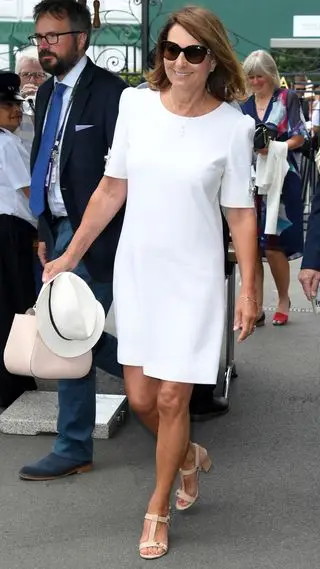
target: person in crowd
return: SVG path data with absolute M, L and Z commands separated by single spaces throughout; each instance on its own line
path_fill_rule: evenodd
M 20 78 L 20 94 L 24 100 L 22 104 L 22 120 L 15 134 L 19 136 L 29 155 L 30 162 L 31 151 L 34 137 L 34 122 L 35 100 L 38 88 L 49 77 L 43 70 L 38 59 L 37 47 L 33 46 L 29 46 L 16 54 L 16 63 L 15 70 Z M 36 284 L 36 289 L 38 293 L 41 287 L 41 275 L 42 273 L 41 264 L 37 257 L 36 252 L 37 247 L 35 241 L 34 261 Z
M 319 136 L 320 130 L 320 104 L 319 91 L 319 87 L 316 87 L 316 91 L 312 106 L 311 124 L 312 134 L 317 137 Z
M 39 59 L 42 69 L 54 76 L 39 87 L 35 112 L 35 135 L 31 158 L 32 177 L 31 184 L 30 206 L 35 215 L 39 217 L 39 257 L 43 266 L 48 260 L 63 254 L 80 222 L 92 194 L 103 174 L 107 149 L 111 147 L 117 116 L 120 96 L 126 85 L 120 78 L 93 64 L 85 54 L 89 44 L 91 31 L 91 17 L 88 8 L 73 0 L 44 0 L 34 7 L 35 33 L 30 39 L 38 47 Z M 51 453 L 38 461 L 21 469 L 20 478 L 27 480 L 44 480 L 90 470 L 92 466 L 93 452 L 92 432 L 95 426 L 95 366 L 83 380 L 60 380 L 58 390 L 59 403 L 58 436 Z M 108 227 L 90 249 L 83 262 L 77 267 L 77 272 L 90 286 L 107 313 L 113 300 L 112 285 L 114 257 L 122 225 L 124 208 L 121 208 Z M 101 343 L 97 346 L 95 363 L 115 376 L 122 376 L 122 368 L 117 362 L 117 341 L 112 335 L 104 334 Z
M 320 191 L 320 183 L 318 178 L 317 188 L 313 197 L 311 211 L 308 222 L 303 259 L 301 265 L 301 270 L 299 274 L 299 280 L 303 288 L 305 294 L 310 302 L 318 295 L 318 291 L 320 279 Z M 315 151 L 319 149 L 320 119 L 319 85 L 314 87 L 316 93 L 313 106 L 311 124 L 312 122 L 313 143 Z
M 20 78 L 20 95 L 25 99 L 22 106 L 23 114 L 21 123 L 16 133 L 21 139 L 30 155 L 34 136 L 34 121 L 35 99 L 39 86 L 49 77 L 42 68 L 38 59 L 37 51 L 35 47 L 31 46 L 17 53 L 16 60 L 16 66 L 15 70 Z
M 305 122 L 305 126 L 309 136 L 305 136 L 304 144 L 295 150 L 295 157 L 298 169 L 301 174 L 302 178 L 306 165 L 304 158 L 313 160 L 312 121 L 311 122 L 312 113 L 312 109 L 314 101 L 314 87 L 310 80 L 309 80 L 306 75 L 295 75 L 292 84 L 292 88 L 296 93 L 299 99 L 301 110 L 302 118 Z
M 194 504 L 198 496 L 198 475 L 200 470 L 209 470 L 211 462 L 207 450 L 189 441 L 189 403 L 194 383 L 211 384 L 217 376 L 224 325 L 224 252 L 220 204 L 225 208 L 242 276 L 241 287 L 236 309 L 235 329 L 241 329 L 238 341 L 243 341 L 252 333 L 257 312 L 254 280 L 257 251 L 256 217 L 250 187 L 252 148 L 254 121 L 229 105 L 228 101 L 244 95 L 245 87 L 243 74 L 222 24 L 214 14 L 199 7 L 186 7 L 170 16 L 157 41 L 155 66 L 148 76 L 149 89 L 128 89 L 122 94 L 114 141 L 107 158 L 105 173 L 90 201 L 73 239 L 61 257 L 45 266 L 44 277 L 46 281 L 61 271 L 73 270 L 126 202 L 125 218 L 116 257 L 114 283 L 119 362 L 124 366 L 125 388 L 132 408 L 156 437 L 156 486 L 148 505 L 139 548 L 141 558 L 152 559 L 163 556 L 168 550 L 169 496 L 179 467 L 181 481 L 176 500 L 177 510 L 186 510 Z
M 297 258 L 303 254 L 303 209 L 301 180 L 297 165 L 294 151 L 303 145 L 304 139 L 307 134 L 297 94 L 290 90 L 280 88 L 280 79 L 276 63 L 270 54 L 262 49 L 253 52 L 244 60 L 243 67 L 246 77 L 248 90 L 251 94 L 248 99 L 243 105 L 243 112 L 254 118 L 256 123 L 271 123 L 277 127 L 277 140 L 286 142 L 288 149 L 287 159 L 290 167 L 284 181 L 280 202 L 276 235 L 266 234 L 264 230 L 266 218 L 266 203 L 265 196 L 256 196 L 258 217 L 260 253 L 257 264 L 256 281 L 259 311 L 257 325 L 264 325 L 265 317 L 263 310 L 263 286 L 264 274 L 262 260 L 266 256 L 278 293 L 278 301 L 275 313 L 273 317 L 273 325 L 280 326 L 287 324 L 290 307 L 289 289 L 290 279 L 289 260 Z M 261 153 L 266 154 L 269 150 L 263 149 Z
M 309 301 L 313 301 L 318 296 L 319 301 L 320 266 L 320 192 L 318 189 L 313 198 L 312 207 L 308 222 L 304 253 L 301 265 L 301 269 L 299 275 L 299 280 L 303 288 L 305 294 Z
M 36 236 L 36 221 L 30 211 L 28 203 L 30 179 L 29 156 L 15 132 L 20 123 L 22 116 L 22 98 L 19 94 L 20 79 L 18 75 L 10 72 L 0 72 L 0 316 L 0 407 L 7 407 L 26 390 L 36 389 L 36 382 L 30 378 L 22 378 L 9 373 L 4 366 L 3 353 L 15 313 L 23 313 L 35 303 L 36 296 L 33 269 L 33 242 Z
M 293 88 L 296 93 L 299 100 L 305 121 L 308 122 L 310 119 L 310 110 L 309 99 L 305 96 L 307 92 L 307 88 L 309 84 L 306 75 L 295 75 L 294 80 Z
M 15 72 L 19 75 L 21 83 L 20 89 L 20 93 L 24 98 L 31 97 L 35 99 L 38 89 L 49 76 L 43 69 L 39 61 L 37 51 L 34 46 L 29 46 L 17 54 L 16 59 L 16 67 Z

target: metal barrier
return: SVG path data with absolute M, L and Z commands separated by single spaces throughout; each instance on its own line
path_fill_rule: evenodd
M 232 245 L 229 245 L 228 260 L 229 268 L 227 276 L 227 297 L 226 320 L 226 350 L 225 373 L 223 391 L 223 397 L 228 400 L 231 379 L 237 377 L 237 375 L 234 357 L 234 344 L 235 346 L 234 338 L 235 334 L 233 329 L 234 325 L 235 301 L 236 271 L 237 259 Z

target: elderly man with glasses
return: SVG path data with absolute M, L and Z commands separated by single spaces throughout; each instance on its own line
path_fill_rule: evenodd
M 35 100 L 38 89 L 49 76 L 42 68 L 38 58 L 37 50 L 33 47 L 28 47 L 17 54 L 15 70 L 16 74 L 20 76 L 20 95 L 24 98 L 23 109 L 23 116 L 21 124 L 16 134 L 20 137 L 25 147 L 30 155 L 34 136 L 34 118 Z
M 20 57 L 17 58 L 16 67 L 16 72 L 20 78 L 20 94 L 25 98 L 35 96 L 40 85 L 45 81 L 48 76 L 42 68 L 38 59 L 37 50 L 34 48 L 27 48 L 20 53 Z

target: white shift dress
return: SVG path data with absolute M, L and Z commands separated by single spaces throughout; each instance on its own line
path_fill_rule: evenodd
M 226 103 L 202 117 L 183 117 L 169 112 L 162 103 L 159 92 L 148 89 L 139 90 L 128 87 L 122 94 L 113 145 L 107 159 L 105 175 L 128 180 L 128 191 L 125 218 L 116 256 L 114 279 L 114 299 L 118 344 L 118 359 L 121 364 L 143 367 L 145 375 L 169 381 L 203 384 L 216 383 L 224 325 L 224 256 L 222 226 L 219 205 L 235 208 L 254 207 L 249 189 L 254 121 Z

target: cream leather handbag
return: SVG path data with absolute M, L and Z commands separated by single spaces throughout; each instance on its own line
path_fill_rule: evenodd
M 52 380 L 63 379 L 80 379 L 87 375 L 92 365 L 92 350 L 79 356 L 69 358 L 65 357 L 61 357 L 51 352 L 43 342 L 37 330 L 36 319 L 35 315 L 27 314 L 16 314 L 14 318 L 4 352 L 4 361 L 6 369 L 13 374 L 25 376 L 31 376 L 40 379 Z

